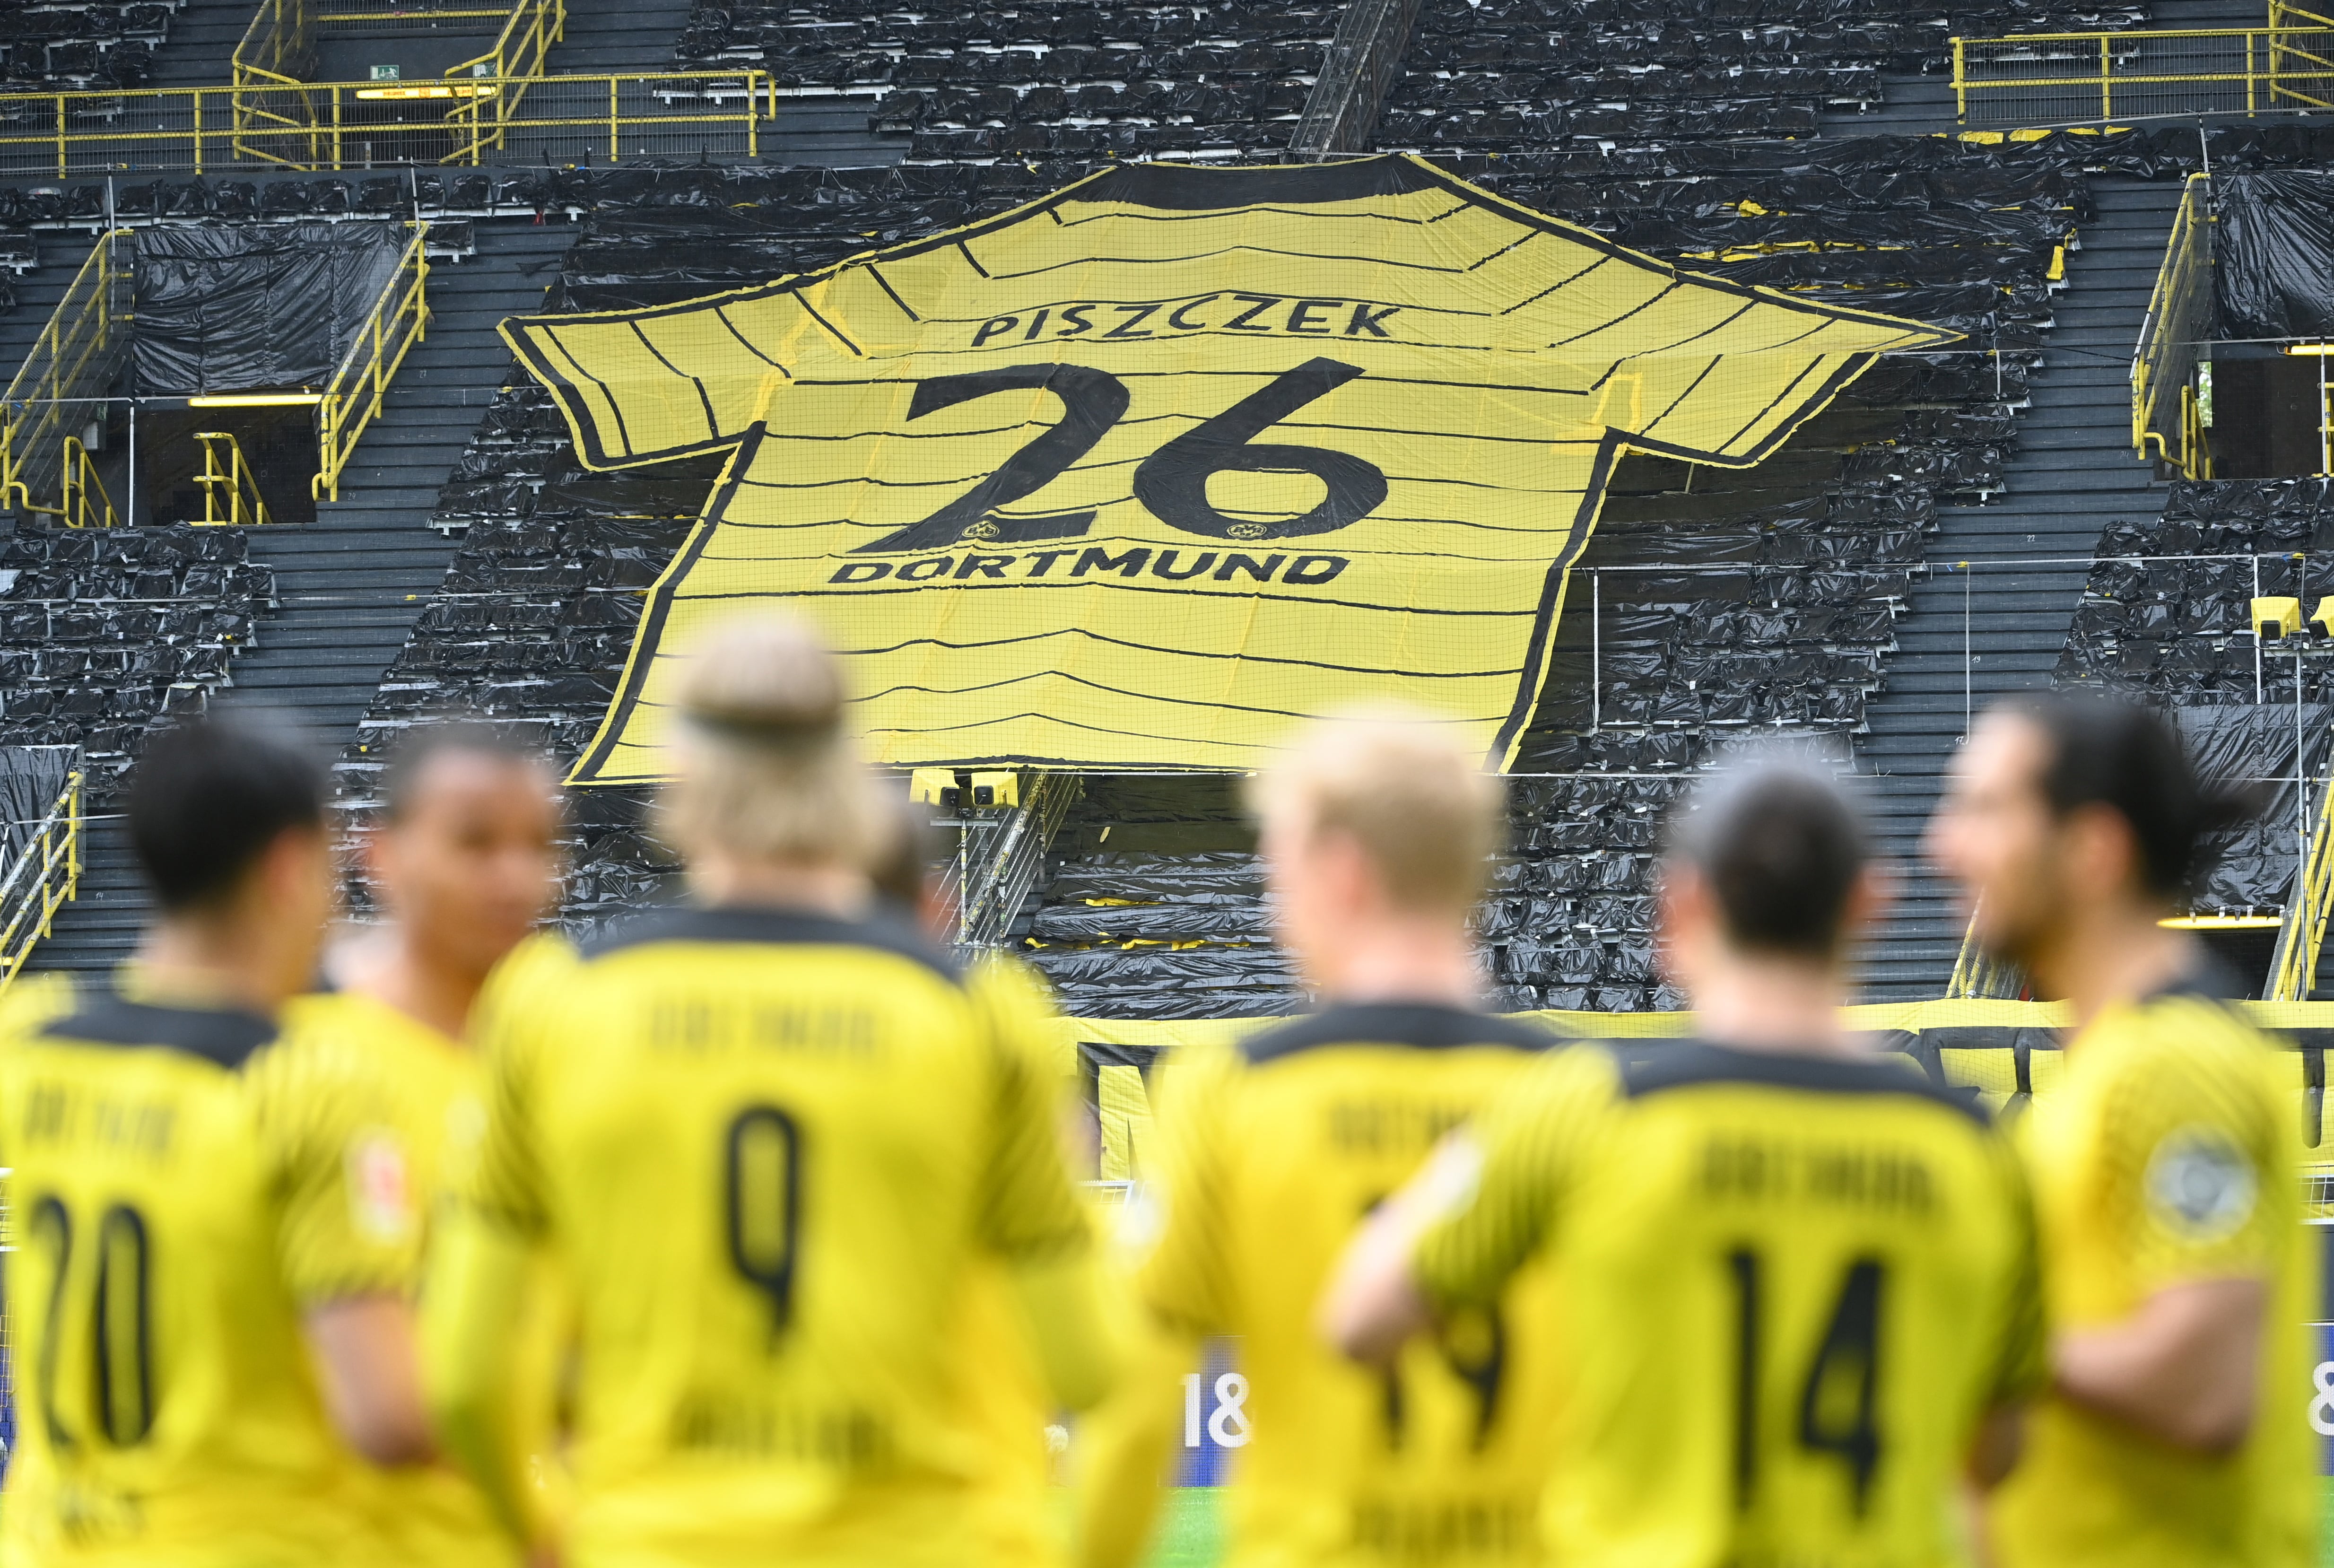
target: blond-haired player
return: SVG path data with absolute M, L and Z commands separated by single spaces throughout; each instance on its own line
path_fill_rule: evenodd
M 1876 899 L 1860 821 L 1829 778 L 1779 761 L 1717 780 L 1673 827 L 1664 864 L 1661 916 L 1668 962 L 1693 1000 L 1702 1037 L 1629 1053 L 1582 1044 L 1550 1061 L 1447 1150 L 1354 1247 L 1325 1317 L 1344 1349 L 1376 1360 L 1423 1328 L 1496 1298 L 1519 1268 L 1552 1268 L 1562 1289 L 1559 1328 L 1563 1383 L 1546 1515 L 1551 1560 L 1568 1568 L 1724 1568 L 1852 1563 L 1938 1568 L 1968 1561 L 1954 1506 L 1964 1475 L 1996 1479 L 2014 1435 L 2011 1412 L 2040 1372 L 2040 1304 L 2030 1209 L 2015 1158 L 1977 1109 L 1844 1031 L 1839 1016 L 1849 944 Z
M 1236 1336 L 1251 1440 L 1239 1452 L 1230 1496 L 1230 1564 L 1536 1563 L 1550 1399 L 1546 1282 L 1534 1275 L 1485 1299 L 1382 1371 L 1350 1365 L 1316 1338 L 1314 1307 L 1341 1246 L 1372 1207 L 1403 1184 L 1443 1134 L 1491 1103 L 1552 1042 L 1541 1031 L 1482 1012 L 1483 981 L 1468 924 L 1505 827 L 1502 786 L 1457 739 L 1424 715 L 1389 711 L 1314 724 L 1253 792 L 1279 935 L 1320 999 L 1319 1010 L 1227 1045 L 1190 1046 L 1168 1066 L 1158 1109 L 1156 1170 L 1131 1216 L 1156 1234 L 1139 1237 L 1134 1288 L 1162 1336 L 1143 1376 L 1081 1434 L 1081 1553 L 1085 1568 L 1122 1568 L 1143 1546 L 1181 1405 L 1181 1381 L 1205 1335 Z
M 2203 833 L 2233 814 L 2198 782 L 2175 735 L 2157 715 L 2106 698 L 2056 696 L 2004 706 L 1982 719 L 1961 757 L 1930 836 L 1934 856 L 1963 885 L 1981 942 L 2025 968 L 2043 996 L 2068 999 L 2075 1015 L 2061 1083 L 2022 1121 L 2048 1266 L 2052 1380 L 2034 1423 L 2030 1453 L 1995 1510 L 2002 1560 L 2015 1568 L 2300 1568 L 2316 1563 L 2320 1486 L 2306 1415 L 2315 1267 L 2301 1220 L 2296 1120 L 2274 1052 L 2233 1007 L 2194 938 L 2159 923 L 2175 909 Z
M 867 877 L 884 824 L 850 733 L 837 664 L 798 620 L 734 621 L 700 643 L 674 715 L 662 832 L 685 857 L 691 905 L 593 947 L 538 993 L 497 1002 L 487 1137 L 470 1210 L 454 1230 L 424 1323 L 434 1393 L 447 1442 L 497 1497 L 519 1489 L 502 1433 L 510 1299 L 528 1243 L 548 1244 L 575 1294 L 580 1349 L 569 1549 L 592 1568 L 663 1568 L 675 1563 L 971 1564 L 986 1556 L 970 1527 L 982 1466 L 950 1386 L 945 1328 L 975 1258 L 1001 1258 L 1057 1400 L 1075 1407 L 1098 1397 L 1110 1371 L 1085 1218 L 1059 1152 L 1049 1096 L 1015 1020 L 909 927 L 873 912 Z
M 363 841 L 364 860 L 388 919 L 327 957 L 333 988 L 297 1000 L 287 1011 L 285 1052 L 324 1059 L 346 1053 L 365 1059 L 391 1086 L 378 1135 L 394 1141 L 425 1227 L 440 1213 L 477 1158 L 486 1120 L 484 1073 L 468 1039 L 472 1013 L 492 969 L 525 940 L 551 907 L 558 890 L 560 816 L 551 774 L 540 755 L 485 723 L 454 720 L 415 730 L 392 751 L 382 778 L 381 822 Z M 540 1532 L 497 1521 L 473 1483 L 443 1465 L 385 1474 L 374 1499 L 381 1530 L 409 1562 L 483 1568 L 515 1559 L 514 1535 Z M 518 1352 L 527 1361 L 526 1440 L 530 1455 L 546 1442 L 554 1361 L 560 1349 L 544 1291 L 533 1292 Z

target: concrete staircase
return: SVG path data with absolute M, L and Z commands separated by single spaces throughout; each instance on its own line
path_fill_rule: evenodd
M 2018 448 L 2006 471 L 2006 494 L 1992 505 L 1944 509 L 1929 551 L 1930 576 L 1916 585 L 1897 630 L 1899 650 L 1887 664 L 1888 688 L 1871 703 L 1858 765 L 1882 781 L 1872 794 L 1884 850 L 1904 873 L 1899 901 L 1864 967 L 1863 981 L 1875 1000 L 1941 996 L 1963 934 L 1943 887 L 1919 864 L 1919 837 L 1971 713 L 2006 693 L 2049 685 L 2100 532 L 2115 521 L 2156 515 L 2165 491 L 2130 454 L 2128 365 L 2180 193 L 2177 182 L 2098 178 L 2091 183 L 2098 216 L 2071 256 L 2042 364 L 2017 424 Z
M 258 0 L 191 0 L 172 18 L 164 44 L 153 55 L 153 86 L 159 88 L 214 87 L 230 84 L 232 54 L 252 22 Z
M 275 569 L 280 609 L 260 620 L 255 648 L 235 661 L 233 701 L 264 703 L 293 717 L 334 755 L 352 739 L 358 719 L 443 574 L 454 544 L 428 526 L 435 496 L 510 366 L 511 357 L 494 329 L 504 317 L 536 310 L 577 230 L 574 226 L 480 222 L 477 256 L 433 269 L 429 288 L 433 316 L 426 339 L 413 350 L 342 478 L 340 501 L 323 504 L 316 524 L 254 532 L 251 557 Z M 106 969 L 128 953 L 146 905 L 117 820 L 101 814 L 90 824 L 86 871 L 79 899 L 61 911 L 54 933 L 34 955 L 34 968 Z M 0 351 L 21 356 L 7 336 L 27 313 L 22 305 L 0 328 Z

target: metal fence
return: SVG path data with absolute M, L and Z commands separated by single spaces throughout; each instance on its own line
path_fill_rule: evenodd
M 478 7 L 414 5 L 407 0 L 264 0 L 232 57 L 231 82 L 243 89 L 303 85 L 315 74 L 316 43 L 320 37 L 387 34 L 439 29 L 450 21 L 469 21 L 480 31 L 500 23 L 496 42 L 487 51 L 446 69 L 444 78 L 532 77 L 543 74 L 549 49 L 564 35 L 564 0 L 502 0 Z
M 389 384 L 411 346 L 422 338 L 429 317 L 425 291 L 429 267 L 423 249 L 429 224 L 416 222 L 410 243 L 327 387 L 317 410 L 321 466 L 311 485 L 315 498 L 338 500 L 338 478 L 371 418 L 379 413 Z
M 0 991 L 11 984 L 38 942 L 50 933 L 56 909 L 76 896 L 81 868 L 80 856 L 83 774 L 77 769 L 68 773 L 64 785 L 0 882 Z
M 2102 123 L 2158 116 L 2277 113 L 2334 108 L 2334 20 L 2291 7 L 2272 5 L 2269 27 L 2252 29 L 2143 31 L 2026 34 L 1998 38 L 1953 40 L 1953 84 L 1959 115 L 1963 123 L 2030 127 Z
M 87 424 L 101 418 L 130 349 L 134 274 L 127 230 L 115 230 L 101 236 L 58 304 L 0 403 L 0 494 L 9 505 L 67 519 L 68 440 L 77 441 Z
M 2213 229 L 2210 177 L 2200 173 L 2187 179 L 2132 361 L 2132 439 L 2136 454 L 2142 461 L 2154 457 L 2188 478 L 2211 478 L 2213 463 L 2203 428 L 2196 372 L 2200 350 L 2213 333 Z
M 1300 156 L 1339 156 L 1366 149 L 1383 102 L 1398 72 L 1414 24 L 1420 0 L 1355 0 L 1345 8 L 1291 140 L 1290 151 Z
M 347 172 L 388 166 L 472 166 L 504 161 L 576 163 L 757 157 L 764 124 L 776 111 L 776 96 L 764 72 L 734 71 L 570 76 L 487 76 L 408 82 L 353 82 L 0 95 L 0 178 L 63 178 L 136 172 L 216 172 L 294 168 L 313 172 Z

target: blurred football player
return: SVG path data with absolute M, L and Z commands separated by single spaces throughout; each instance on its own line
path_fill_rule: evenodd
M 549 769 L 538 755 L 502 732 L 475 721 L 419 726 L 392 752 L 381 779 L 381 822 L 362 841 L 365 865 L 388 919 L 328 957 L 333 989 L 297 1000 L 287 1012 L 285 1050 L 292 1052 L 363 1055 L 394 1088 L 387 1128 L 400 1141 L 426 1229 L 474 1166 L 486 1121 L 483 1070 L 468 1041 L 472 1012 L 489 974 L 547 914 L 558 890 L 560 813 Z M 385 1474 L 376 1501 L 381 1528 L 407 1563 L 483 1567 L 515 1561 L 515 1538 L 543 1534 L 538 1520 L 499 1525 L 475 1485 L 449 1466 Z M 513 1426 L 530 1461 L 545 1448 L 560 1338 L 551 1296 L 540 1288 L 526 1298 L 527 1329 L 515 1337 L 515 1352 L 528 1366 L 521 1400 L 527 1416 Z
M 569 1551 L 589 1568 L 712 1563 L 965 1565 L 989 1558 L 976 1524 L 988 1471 L 950 1382 L 949 1324 L 974 1258 L 1000 1258 L 1056 1403 L 1079 1407 L 1100 1396 L 1112 1369 L 1086 1220 L 1057 1146 L 1049 1089 L 1016 1032 L 1026 1028 L 908 925 L 874 914 L 868 878 L 885 825 L 848 729 L 838 664 L 800 622 L 775 618 L 735 622 L 699 645 L 670 734 L 674 780 L 662 801 L 662 834 L 684 854 L 692 905 L 591 948 L 537 992 L 497 1005 L 488 1132 L 474 1191 L 426 1301 L 425 1338 L 445 1439 L 512 1516 L 521 1513 L 505 1433 L 511 1302 L 529 1241 L 546 1240 L 575 1294 L 580 1351 Z
M 1319 1341 L 1315 1307 L 1341 1248 L 1368 1212 L 1411 1177 L 1444 1133 L 1492 1103 L 1554 1043 L 1542 1030 L 1484 1013 L 1484 982 L 1469 925 L 1504 832 L 1503 787 L 1460 742 L 1425 716 L 1392 711 L 1316 724 L 1254 791 L 1280 939 L 1321 999 L 1317 1011 L 1237 1042 L 1182 1046 L 1163 1073 L 1147 1189 L 1134 1200 L 1135 1291 L 1161 1332 L 1145 1370 L 1080 1437 L 1080 1550 L 1085 1568 L 1124 1568 L 1142 1552 L 1204 1336 L 1236 1335 L 1248 1443 L 1238 1448 L 1228 1516 L 1230 1564 L 1529 1564 L 1542 1560 L 1537 1518 L 1551 1406 L 1548 1284 L 1537 1270 L 1477 1302 L 1381 1369 L 1353 1366 Z
M 1929 834 L 1933 858 L 1961 884 L 1982 946 L 2022 967 L 2042 996 L 2066 999 L 2074 1014 L 2060 1082 L 2021 1120 L 2049 1267 L 2051 1384 L 2037 1412 L 2028 1461 L 1999 1498 L 1996 1532 L 2008 1565 L 2293 1568 L 2316 1563 L 2319 1487 L 2307 1412 L 2315 1272 L 2302 1221 L 2290 1071 L 2233 1007 L 2195 939 L 2159 923 L 2177 910 L 2204 834 L 2238 814 L 2199 783 L 2175 732 L 2146 709 L 2102 698 L 2051 695 L 1999 707 L 1976 726 Z
M 368 1062 L 347 1053 L 291 1053 L 277 1044 L 279 1014 L 313 975 L 334 885 L 323 769 L 297 739 L 256 718 L 211 717 L 159 734 L 130 777 L 127 832 L 159 912 L 118 981 L 0 1048 L 0 1152 L 11 1167 L 15 1250 L 7 1268 L 20 1433 L 3 1506 L 8 1562 L 17 1565 L 367 1564 L 392 1560 L 372 1527 L 365 1465 L 413 1466 L 430 1457 L 409 1308 L 421 1233 L 405 1157 L 385 1115 L 394 1090 Z
M 1831 779 L 1775 759 L 1719 777 L 1671 827 L 1659 902 L 1666 963 L 1694 1005 L 1700 1038 L 1625 1050 L 1581 1044 L 1548 1063 L 1449 1147 L 1354 1246 L 1324 1322 L 1348 1352 L 1376 1364 L 1421 1331 L 1494 1299 L 1518 1269 L 1538 1262 L 1562 1280 L 1563 1397 L 1546 1515 L 1550 1559 L 1569 1568 L 1856 1563 L 1940 1565 L 1965 1561 L 1963 1479 L 1996 1480 L 2014 1446 L 2015 1407 L 2041 1374 L 2040 1295 L 2030 1204 L 2016 1158 L 1977 1108 L 1842 1029 L 1846 955 L 1879 899 L 1861 823 Z

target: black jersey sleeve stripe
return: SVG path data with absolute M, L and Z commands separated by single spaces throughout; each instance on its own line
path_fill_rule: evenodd
M 905 301 L 882 275 L 879 268 L 871 262 L 864 267 L 867 274 L 906 317 L 910 322 L 920 322 L 923 320 Z
M 1537 1053 L 1559 1044 L 1558 1037 L 1524 1021 L 1436 1004 L 1380 1004 L 1332 1005 L 1318 1013 L 1276 1025 L 1243 1038 L 1239 1048 L 1249 1062 L 1259 1063 L 1310 1050 L 1345 1046 L 1389 1046 L 1429 1051 L 1486 1045 Z
M 728 314 L 726 307 L 719 304 L 712 307 L 712 314 L 739 344 L 757 358 L 791 378 L 785 366 L 771 357 L 752 341 Z
M 725 433 L 702 379 L 680 370 L 650 339 L 638 322 L 630 323 L 632 334 L 645 351 L 675 377 L 687 381 L 699 396 L 709 439 L 720 438 Z
M 955 983 L 961 978 L 953 960 L 905 925 L 883 916 L 851 921 L 811 911 L 766 908 L 720 907 L 664 911 L 641 919 L 583 947 L 582 957 L 588 962 L 660 944 L 700 944 L 839 947 L 862 948 L 897 955 Z
M 130 1048 L 168 1049 L 195 1055 L 230 1070 L 239 1068 L 250 1055 L 276 1038 L 279 1030 L 273 1020 L 249 1011 L 159 1005 L 133 1002 L 116 996 L 102 996 L 70 1015 L 49 1021 L 38 1031 L 41 1037 L 58 1042 Z
M 1731 1049 L 1700 1040 L 1686 1039 L 1624 1061 L 1621 1080 L 1624 1096 L 1634 1100 L 1665 1092 L 1715 1085 L 1769 1087 L 1818 1093 L 1886 1096 L 1924 1100 L 1985 1125 L 1991 1119 L 1975 1100 L 1938 1086 L 1905 1060 Z

